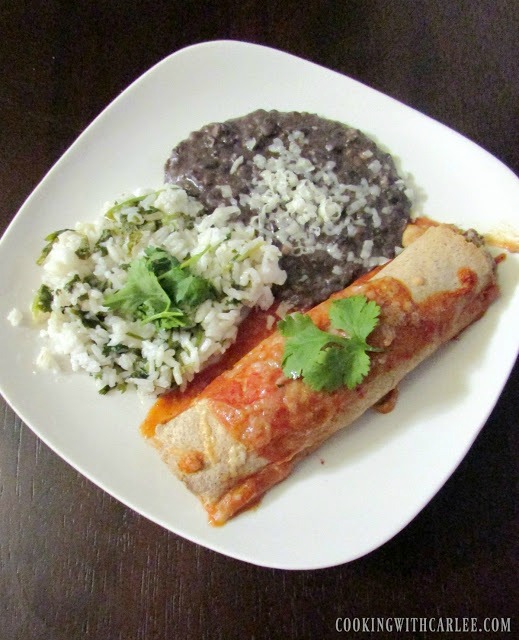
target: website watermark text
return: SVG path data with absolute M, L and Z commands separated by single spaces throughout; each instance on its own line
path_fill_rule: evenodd
M 390 633 L 394 632 L 411 633 L 421 632 L 442 633 L 484 633 L 511 632 L 511 618 L 497 617 L 487 617 L 483 618 L 475 617 L 337 617 L 335 624 L 336 632 L 349 633 Z

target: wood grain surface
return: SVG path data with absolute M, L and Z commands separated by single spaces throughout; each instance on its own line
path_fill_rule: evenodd
M 519 637 L 518 592 L 519 369 L 517 365 L 495 409 L 463 463 L 429 505 L 394 539 L 362 559 L 327 570 L 290 572 L 260 568 L 222 556 L 184 540 L 137 515 L 78 474 L 37 439 L 2 399 L 0 442 L 0 640 L 147 639 L 234 639 L 360 637 L 452 637 L 448 634 L 336 633 L 336 617 L 439 616 L 511 618 L 511 633 L 488 634 L 494 637 Z M 84 2 L 0 0 L 0 211 L 2 232 L 46 172 L 98 113 L 132 81 L 165 56 L 189 44 L 212 39 L 232 38 L 274 46 L 347 74 L 418 109 L 470 137 L 519 174 L 519 3 L 513 0 L 433 1 L 269 1 L 143 1 L 93 0 Z

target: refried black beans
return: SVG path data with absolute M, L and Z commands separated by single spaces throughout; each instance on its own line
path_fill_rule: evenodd
M 287 271 L 287 282 L 275 292 L 277 298 L 296 308 L 307 308 L 325 299 L 363 273 L 393 257 L 401 242 L 403 231 L 409 219 L 411 205 L 405 184 L 398 174 L 392 158 L 359 130 L 307 113 L 258 110 L 245 116 L 221 123 L 212 123 L 196 131 L 174 148 L 165 166 L 166 181 L 180 186 L 201 201 L 208 211 L 220 206 L 235 206 L 235 219 L 245 220 L 282 249 L 281 267 Z

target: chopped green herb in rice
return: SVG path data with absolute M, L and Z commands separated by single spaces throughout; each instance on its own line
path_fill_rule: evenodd
M 286 273 L 279 268 L 280 251 L 269 242 L 261 238 L 252 227 L 229 219 L 237 213 L 237 207 L 219 207 L 207 216 L 199 202 L 177 187 L 166 185 L 158 191 L 143 191 L 128 195 L 107 205 L 101 217 L 90 223 L 77 223 L 74 229 L 66 229 L 50 234 L 38 262 L 43 268 L 42 284 L 35 296 L 32 309 L 36 320 L 43 323 L 41 334 L 44 344 L 37 362 L 43 369 L 69 365 L 75 371 L 84 370 L 94 377 L 99 393 L 136 387 L 143 393 L 159 393 L 173 386 L 185 386 L 209 361 L 222 353 L 235 339 L 239 323 L 251 307 L 269 308 L 273 301 L 271 286 L 284 284 Z

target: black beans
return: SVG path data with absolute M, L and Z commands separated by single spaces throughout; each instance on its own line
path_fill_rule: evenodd
M 245 116 L 222 123 L 212 123 L 196 131 L 174 148 L 165 166 L 166 181 L 177 184 L 201 200 L 209 212 L 218 206 L 239 205 L 241 212 L 236 218 L 251 222 L 258 212 L 247 199 L 262 181 L 262 164 L 255 161 L 255 157 L 276 158 L 280 153 L 272 145 L 277 138 L 288 151 L 295 132 L 304 134 L 304 142 L 299 141 L 300 155 L 315 167 L 306 176 L 329 198 L 336 198 L 338 184 L 346 187 L 341 193 L 350 195 L 350 203 L 341 203 L 343 227 L 339 236 L 306 223 L 301 229 L 309 241 L 286 242 L 286 238 L 277 236 L 279 216 L 272 210 L 259 232 L 274 233 L 273 239 L 283 250 L 282 266 L 288 273 L 287 283 L 276 292 L 276 296 L 299 308 L 308 307 L 326 298 L 335 291 L 345 287 L 356 277 L 369 269 L 380 259 L 394 257 L 395 247 L 400 246 L 403 231 L 409 219 L 411 204 L 391 156 L 379 148 L 374 141 L 357 129 L 307 113 L 258 110 Z M 331 187 L 328 179 L 331 174 L 333 179 Z M 219 186 L 231 187 L 222 191 Z M 347 233 L 346 222 L 350 223 Z

